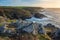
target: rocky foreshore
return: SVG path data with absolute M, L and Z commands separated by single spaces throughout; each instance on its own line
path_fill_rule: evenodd
M 45 8 L 35 7 L 10 7 L 12 8 L 8 7 L 0 7 L 0 39 L 2 40 L 3 37 L 3 39 L 6 38 L 8 40 L 54 40 L 59 39 L 60 40 L 59 37 L 60 39 L 59 33 L 60 35 L 60 29 L 55 25 L 54 25 L 53 21 L 52 21 L 45 15 L 41 13 L 38 12 L 43 12 L 43 9 L 42 11 L 40 10 Z M 54 22 L 55 22 L 55 21 L 54 20 Z
M 40 24 L 36 22 L 29 21 L 18 19 L 20 20 L 15 20 L 15 23 L 13 19 L 13 21 L 10 22 L 12 23 L 7 22 L 2 24 L 0 27 L 0 36 L 3 36 L 11 38 L 9 39 L 13 38 L 13 40 L 15 40 L 15 38 L 17 39 L 16 40 L 20 39 L 18 40 L 24 40 L 20 37 L 24 36 L 25 39 L 27 40 L 29 40 L 28 37 L 30 37 L 31 40 L 35 39 L 34 38 L 35 37 L 31 35 L 38 35 L 36 34 L 42 35 L 40 34 L 45 35 L 49 32 L 55 31 L 57 28 L 55 28 L 55 26 L 51 24 L 49 24 L 45 25 L 45 26 L 40 23 Z M 46 31 L 49 30 L 50 30 L 51 31 Z M 25 37 L 27 36 L 27 38 L 27 39 Z M 33 38 L 33 39 L 31 38 L 32 36 Z M 48 36 L 47 39 L 49 39 Z M 16 38 L 17 36 L 18 38 Z M 49 29 L 49 28 L 50 28 L 51 29 Z M 29 35 L 30 36 L 28 36 L 28 35 Z M 49 36 L 50 36 L 50 35 L 49 34 Z M 44 35 L 44 37 L 45 37 L 45 36 Z M 26 36 L 25 36 L 25 35 L 26 35 Z

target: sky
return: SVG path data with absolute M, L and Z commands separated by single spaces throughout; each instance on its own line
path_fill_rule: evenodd
M 35 7 L 33 6 L 38 7 L 51 8 L 60 8 L 60 0 L 0 0 L 0 6 L 32 6 Z

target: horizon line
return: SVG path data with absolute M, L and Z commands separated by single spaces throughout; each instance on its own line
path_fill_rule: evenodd
M 60 8 L 60 7 L 47 7 L 35 6 L 13 6 L 9 5 L 11 6 L 0 6 L 1 7 L 36 7 L 47 8 Z

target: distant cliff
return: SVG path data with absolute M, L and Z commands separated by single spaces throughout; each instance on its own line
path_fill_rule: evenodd
M 38 18 L 42 17 L 40 18 L 44 17 L 45 17 L 45 16 L 38 13 L 39 9 L 40 10 L 44 8 L 36 7 L 0 7 L 0 16 L 1 16 L 12 19 L 19 19 L 19 18 L 23 19 L 27 19 L 28 17 L 28 19 L 32 17 L 33 16 L 38 17 Z M 37 15 L 38 16 L 36 16 L 36 15 Z

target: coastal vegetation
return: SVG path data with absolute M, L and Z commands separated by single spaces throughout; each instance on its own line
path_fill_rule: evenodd
M 0 40 L 52 40 L 53 39 L 52 35 L 53 33 L 52 34 L 52 30 L 54 33 L 53 37 L 54 36 L 56 32 L 54 32 L 60 28 L 56 28 L 55 25 L 54 25 L 50 23 L 49 23 L 45 25 L 44 25 L 40 23 L 29 21 L 25 20 L 27 19 L 31 19 L 33 17 L 40 19 L 45 18 L 43 17 L 48 17 L 38 12 L 41 12 L 42 8 L 43 9 L 45 8 L 37 7 L 9 7 L 1 6 L 0 9 Z

